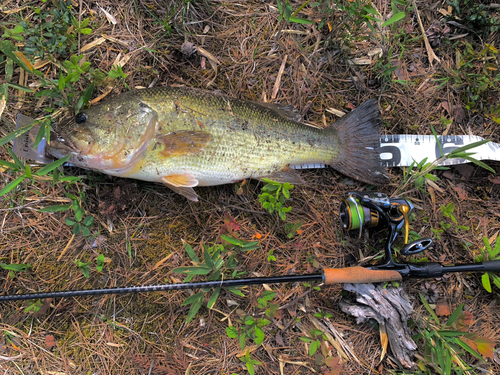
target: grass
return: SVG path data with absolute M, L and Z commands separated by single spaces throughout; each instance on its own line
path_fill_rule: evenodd
M 226 261 L 232 252 L 236 264 L 225 277 L 244 272 L 248 276 L 314 272 L 323 267 L 342 267 L 377 253 L 384 234 L 374 234 L 360 242 L 339 232 L 338 205 L 348 191 L 367 188 L 329 169 L 300 172 L 307 184 L 293 189 L 273 185 L 264 201 L 275 205 L 271 215 L 258 199 L 264 185 L 252 180 L 243 185 L 199 188 L 200 203 L 188 203 L 161 186 L 111 177 L 56 164 L 45 167 L 14 158 L 10 151 L 14 132 L 17 113 L 28 115 L 40 126 L 39 139 L 76 111 L 130 89 L 159 85 L 183 85 L 221 91 L 237 98 L 270 102 L 282 62 L 287 57 L 275 101 L 294 105 L 308 122 L 322 127 L 337 120 L 326 108 L 347 112 L 370 97 L 379 100 L 386 134 L 475 134 L 499 143 L 499 33 L 494 24 L 498 8 L 468 6 L 466 1 L 416 2 L 426 31 L 434 25 L 433 49 L 441 62 L 430 64 L 412 2 L 398 1 L 279 1 L 273 2 L 167 1 L 162 3 L 152 0 L 121 2 L 106 0 L 98 3 L 58 1 L 21 4 L 6 2 L 2 7 L 0 102 L 2 113 L 0 132 L 0 246 L 1 280 L 4 293 L 11 293 L 179 282 L 186 276 L 171 271 L 193 266 L 193 253 L 202 264 L 219 255 Z M 271 287 L 256 286 L 242 289 L 244 297 L 224 290 L 203 293 L 198 290 L 15 303 L 0 305 L 0 355 L 13 360 L 0 362 L 0 368 L 8 373 L 82 373 L 95 370 L 107 374 L 138 373 L 176 374 L 235 373 L 277 374 L 284 373 L 378 373 L 381 349 L 378 330 L 369 325 L 358 326 L 336 306 L 342 295 L 341 286 L 322 287 L 298 284 Z M 381 192 L 409 197 L 417 206 L 411 230 L 420 236 L 433 236 L 438 245 L 424 257 L 449 264 L 498 257 L 498 248 L 492 242 L 500 226 L 499 186 L 494 173 L 473 164 L 441 170 L 419 159 L 413 169 L 391 169 L 391 184 Z M 421 308 L 420 324 L 430 335 L 441 327 L 418 301 L 418 293 L 432 287 L 455 308 L 461 305 L 475 317 L 466 330 L 488 339 L 498 338 L 495 277 L 468 274 L 435 280 L 413 280 L 400 283 Z M 323 337 L 310 322 L 311 317 L 335 328 L 359 361 Z M 186 59 L 180 49 L 187 40 L 218 58 L 217 73 L 201 54 Z M 422 366 L 434 369 L 426 360 L 428 344 L 423 343 L 417 354 L 424 359 Z M 381 364 L 385 371 L 401 371 L 387 356 Z M 498 374 L 498 365 L 489 358 L 480 367 Z M 313 357 L 300 336 L 318 343 Z M 286 208 L 286 224 L 279 217 L 277 202 Z M 194 303 L 200 309 L 185 323 Z M 486 162 L 498 174 L 499 163 Z M 452 20 L 474 31 L 458 27 L 446 22 Z M 188 242 L 194 250 L 190 255 L 184 247 Z M 113 25 L 103 10 L 115 17 Z M 468 352 L 467 366 L 475 362 Z

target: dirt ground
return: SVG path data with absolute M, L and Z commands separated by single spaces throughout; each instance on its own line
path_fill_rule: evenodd
M 382 134 L 432 134 L 431 125 L 438 134 L 472 134 L 500 143 L 499 61 L 500 31 L 470 20 L 481 12 L 465 1 L 417 1 L 420 20 L 438 60 L 430 61 L 415 7 L 379 0 L 371 2 L 385 22 L 397 8 L 406 12 L 402 19 L 386 27 L 375 21 L 373 31 L 367 27 L 363 1 L 310 2 L 292 16 L 314 21 L 309 25 L 282 19 L 277 1 L 109 0 L 97 1 L 73 1 L 73 13 L 78 20 L 90 19 L 91 33 L 77 35 L 74 54 L 83 54 L 91 67 L 107 73 L 118 63 L 127 76 L 123 79 L 98 79 L 92 98 L 96 102 L 129 89 L 166 85 L 195 87 L 220 91 L 236 98 L 293 105 L 308 123 L 324 126 L 337 120 L 331 109 L 347 112 L 370 98 L 378 100 L 383 120 Z M 338 208 L 346 192 L 368 188 L 328 168 L 299 171 L 308 184 L 294 187 L 287 203 L 292 207 L 286 222 L 303 224 L 291 240 L 280 217 L 264 210 L 259 200 L 262 183 L 249 180 L 237 195 L 239 185 L 197 188 L 200 202 L 190 202 L 161 185 L 106 176 L 65 166 L 64 176 L 85 176 L 80 182 L 70 185 L 40 177 L 19 185 L 0 200 L 0 263 L 32 265 L 26 272 L 0 271 L 2 294 L 181 282 L 185 276 L 171 272 L 173 268 L 192 265 L 183 245 L 189 243 L 200 257 L 202 245 L 222 244 L 221 233 L 232 233 L 246 241 L 258 241 L 260 248 L 245 253 L 224 244 L 237 260 L 237 270 L 249 277 L 319 272 L 323 268 L 376 263 L 385 233 L 369 232 L 360 240 L 341 231 Z M 38 312 L 29 309 L 31 301 L 0 304 L 0 369 L 8 374 L 245 374 L 248 357 L 257 362 L 255 374 L 314 374 L 440 373 L 431 366 L 402 370 L 389 349 L 381 362 L 382 346 L 377 323 L 360 324 L 339 309 L 339 300 L 351 297 L 340 285 L 318 288 L 298 283 L 243 288 L 244 298 L 223 289 L 212 310 L 206 307 L 210 292 L 195 318 L 186 324 L 189 307 L 182 303 L 197 290 L 54 299 L 45 301 Z M 417 206 L 410 230 L 421 236 L 433 236 L 435 247 L 416 257 L 445 263 L 472 263 L 484 248 L 483 235 L 494 243 L 500 229 L 499 162 L 486 162 L 496 173 L 471 164 L 433 172 L 438 180 L 404 185 L 404 170 L 392 167 L 390 184 L 376 190 L 409 198 Z M 491 294 L 483 288 L 480 274 L 456 274 L 436 280 L 406 280 L 400 284 L 415 309 L 409 324 L 412 334 L 418 334 L 430 315 L 422 303 L 419 292 L 434 306 L 445 304 L 453 311 L 462 303 L 472 319 L 466 330 L 498 343 L 500 329 L 499 288 L 493 284 Z M 10 88 L 1 123 L 1 138 L 14 130 L 18 112 L 36 119 L 46 114 L 44 107 L 56 107 L 53 100 Z M 225 331 L 230 326 L 243 327 L 242 316 L 266 317 L 261 299 L 267 289 L 277 292 L 272 302 L 279 308 L 262 331 L 265 336 L 261 346 L 248 338 L 245 349 Z M 37 8 L 47 13 L 57 2 L 11 0 L 0 3 L 3 29 L 11 29 L 22 20 L 36 25 Z M 94 220 L 90 236 L 75 235 L 65 219 L 74 217 L 73 211 L 39 212 L 46 206 L 72 203 L 69 193 L 83 198 L 82 207 Z M 322 339 L 326 355 L 338 360 L 339 367 L 328 367 L 309 352 L 311 344 L 299 339 L 308 335 L 317 319 L 328 325 L 337 345 Z M 463 357 L 473 373 L 500 374 L 500 368 L 496 352 L 482 362 L 468 354 Z M 61 70 L 57 62 L 69 59 L 69 52 L 46 52 L 44 59 L 54 59 L 39 68 L 46 78 L 57 79 Z M 40 78 L 14 68 L 11 81 L 36 89 Z M 483 12 L 498 23 L 500 10 L 489 0 L 485 0 Z M 92 76 L 88 70 L 74 85 L 76 92 L 86 91 Z M 18 176 L 0 166 L 0 189 Z M 419 339 L 415 362 L 425 359 L 425 342 Z M 76 261 L 90 262 L 89 278 L 75 265 Z M 0 148 L 1 159 L 13 162 L 7 151 L 12 143 Z M 101 273 L 95 269 L 99 253 L 106 257 Z M 308 2 L 290 1 L 293 11 Z M 6 72 L 8 66 L 3 58 L 0 69 Z M 454 207 L 448 217 L 443 212 Z

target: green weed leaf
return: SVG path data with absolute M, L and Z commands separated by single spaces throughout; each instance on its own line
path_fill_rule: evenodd
M 482 284 L 486 291 L 488 291 L 490 294 L 492 291 L 489 275 L 490 274 L 486 273 L 482 275 Z
M 182 306 L 186 306 L 190 304 L 194 303 L 201 299 L 203 300 L 204 296 L 204 293 L 200 292 L 195 294 L 194 294 L 187 298 L 182 304 Z
M 16 187 L 27 177 L 26 174 L 24 174 L 19 177 L 15 179 L 9 183 L 2 189 L 0 191 L 0 196 L 2 196 L 6 194 L 12 190 Z
M 296 17 L 292 17 L 292 15 L 289 19 L 290 22 L 294 22 L 300 24 L 314 24 L 315 22 L 311 20 Z
M 226 289 L 232 293 L 236 295 L 241 297 L 245 297 L 244 293 L 239 289 L 236 287 L 227 287 Z
M 393 14 L 388 20 L 382 24 L 382 27 L 388 26 L 399 21 L 405 17 L 407 13 L 403 12 Z
M 238 332 L 237 328 L 233 326 L 228 326 L 230 327 L 226 327 L 226 332 L 228 337 L 233 338 L 237 338 L 238 336 Z
M 216 287 L 214 291 L 207 304 L 207 307 L 210 309 L 212 309 L 218 298 L 220 293 L 221 288 L 220 287 Z
M 313 356 L 320 347 L 321 344 L 319 340 L 316 340 L 311 343 L 310 342 L 309 351 L 309 356 Z
M 28 270 L 31 266 L 30 264 L 10 264 L 0 263 L 0 268 L 4 269 L 5 270 L 19 272 L 24 272 Z
M 70 155 L 67 156 L 53 162 L 38 170 L 35 174 L 39 176 L 43 176 L 52 171 L 63 164 L 72 156 Z
M 184 301 L 183 305 L 187 305 L 189 303 L 185 303 L 192 297 L 198 296 L 197 297 L 197 299 L 193 301 L 190 309 L 188 314 L 186 318 L 186 323 L 189 323 L 194 317 L 201 307 L 203 302 L 203 293 L 199 293 L 190 297 L 185 301 Z
M 211 270 L 215 269 L 214 268 L 214 264 L 212 259 L 209 253 L 207 248 L 205 248 L 203 254 L 206 266 Z
M 425 300 L 424 296 L 420 293 L 419 292 L 420 298 L 421 300 L 427 310 L 431 316 L 437 324 L 441 324 L 440 323 L 439 319 L 434 311 L 429 305 L 427 301 Z
M 65 218 L 65 223 L 70 226 L 72 226 L 77 223 L 76 222 L 74 219 L 70 218 Z
M 446 324 L 447 327 L 451 326 L 459 316 L 463 309 L 464 305 L 465 304 L 462 304 L 457 307 L 457 308 L 452 314 L 449 318 Z
M 96 268 L 98 272 L 102 272 L 102 270 L 105 264 L 105 256 L 103 254 L 99 254 L 96 260 Z
M 83 220 L 82 224 L 88 227 L 89 227 L 93 224 L 94 220 L 94 217 L 92 216 L 88 216 Z
M 192 247 L 186 242 L 185 241 L 184 246 L 185 250 L 192 261 L 197 262 L 199 262 L 199 259 Z
M 51 205 L 38 210 L 38 212 L 56 212 L 65 211 L 71 209 L 72 206 L 70 205 Z
M 258 327 L 255 327 L 255 337 L 254 341 L 257 346 L 261 345 L 263 342 L 265 338 L 265 335 L 262 329 Z
M 206 275 L 210 273 L 212 269 L 205 267 L 180 267 L 173 269 L 172 272 L 177 273 L 183 273 L 189 275 Z

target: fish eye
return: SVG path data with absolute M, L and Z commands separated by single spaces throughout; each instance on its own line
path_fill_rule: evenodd
M 83 123 L 87 121 L 88 117 L 87 113 L 81 112 L 76 115 L 76 123 Z

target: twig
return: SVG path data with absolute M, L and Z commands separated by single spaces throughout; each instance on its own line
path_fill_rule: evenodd
M 57 261 L 61 261 L 60 260 L 66 252 L 73 241 L 75 237 L 75 234 L 73 234 L 68 243 L 57 259 Z
M 28 208 L 28 206 L 33 205 L 37 203 L 42 202 L 46 200 L 50 200 L 49 198 L 57 194 L 63 190 L 64 189 L 61 189 L 45 197 L 35 201 L 19 206 L 18 206 L 12 208 L 4 209 L 0 209 L 0 212 L 5 212 L 17 210 L 24 208 Z
M 280 86 L 281 79 L 285 66 L 287 59 L 288 56 L 286 54 L 285 56 L 280 67 L 274 86 L 271 98 L 271 100 L 275 100 Z
M 434 59 L 438 62 L 440 62 L 440 60 L 436 55 L 432 49 L 429 42 L 425 31 L 423 26 L 417 6 L 416 1 L 414 0 L 413 1 L 418 22 L 423 35 L 424 41 L 424 42 L 428 55 L 429 62 L 432 66 Z

